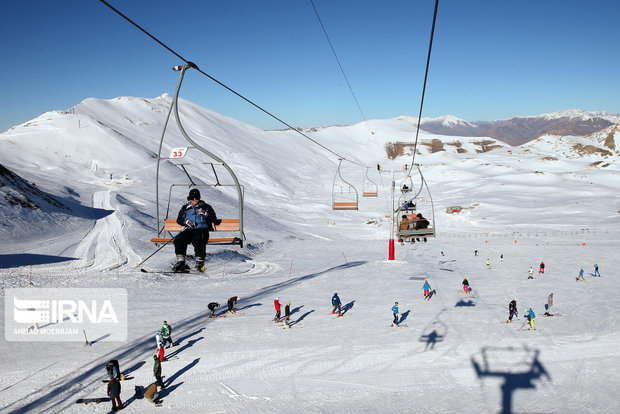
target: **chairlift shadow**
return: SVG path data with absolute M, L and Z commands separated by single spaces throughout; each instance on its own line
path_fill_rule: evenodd
M 549 380 L 552 379 L 539 359 L 540 350 L 532 350 L 524 345 L 523 349 L 510 347 L 505 348 L 493 347 L 485 347 L 481 349 L 482 359 L 480 363 L 472 356 L 472 364 L 478 378 L 490 377 L 503 378 L 504 381 L 500 388 L 502 392 L 502 414 L 508 414 L 512 413 L 512 403 L 513 393 L 519 389 L 536 389 L 535 381 L 545 377 Z M 500 361 L 517 361 L 511 363 L 505 362 L 508 366 L 499 366 Z M 508 357 L 500 354 L 509 353 Z
M 473 300 L 469 299 L 465 300 L 464 299 L 460 299 L 455 305 L 455 307 L 471 307 L 476 306 Z

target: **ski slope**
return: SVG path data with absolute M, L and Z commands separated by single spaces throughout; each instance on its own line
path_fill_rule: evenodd
M 436 205 L 437 237 L 425 243 L 396 245 L 396 260 L 388 261 L 389 222 L 385 217 L 389 178 L 373 176 L 381 185 L 379 198 L 360 198 L 360 212 L 335 212 L 330 209 L 330 186 L 337 163 L 283 131 L 263 132 L 205 111 L 187 119 L 188 129 L 221 139 L 220 147 L 246 187 L 246 247 L 209 247 L 206 273 L 174 274 L 158 272 L 170 269 L 175 257 L 169 246 L 143 264 L 144 274 L 135 265 L 156 249 L 148 242 L 155 229 L 152 179 L 154 140 L 142 129 L 132 129 L 123 117 L 142 120 L 142 125 L 155 126 L 163 115 L 143 103 L 121 100 L 122 110 L 109 105 L 99 111 L 96 138 L 92 144 L 65 118 L 38 121 L 36 134 L 29 134 L 26 127 L 3 134 L 0 144 L 35 147 L 30 156 L 3 157 L 2 162 L 52 194 L 63 195 L 63 186 L 71 187 L 81 205 L 102 212 L 96 217 L 69 215 L 64 228 L 41 222 L 42 232 L 34 233 L 35 225 L 18 238 L 2 232 L 0 283 L 2 288 L 35 287 L 125 288 L 128 292 L 129 324 L 126 343 L 88 337 L 92 347 L 76 342 L 3 342 L 0 358 L 0 409 L 4 412 L 109 412 L 110 404 L 76 405 L 77 398 L 105 397 L 105 363 L 118 358 L 122 371 L 135 379 L 121 383 L 125 412 L 255 413 L 356 413 L 477 412 L 596 413 L 617 411 L 620 357 L 619 293 L 620 206 L 617 162 L 607 169 L 591 167 L 585 158 L 544 162 L 545 145 L 522 152 L 519 147 L 480 154 L 426 153 L 420 157 Z M 134 396 L 134 386 L 154 383 L 150 361 L 155 349 L 154 333 L 165 319 L 171 324 L 177 345 L 166 353 L 179 357 L 161 364 L 165 384 L 160 408 Z M 61 145 L 71 149 L 80 142 L 87 153 L 113 128 L 117 150 L 100 156 L 94 169 L 90 160 L 72 161 L 36 144 L 40 133 L 53 145 L 54 125 L 66 137 Z M 364 141 L 352 128 L 318 130 L 315 136 L 343 149 L 351 148 L 351 137 Z M 217 300 L 224 310 L 227 298 L 239 295 L 238 314 L 208 320 L 207 303 Z M 284 304 L 291 300 L 291 329 L 273 322 L 275 296 Z M 232 195 L 211 190 L 204 198 L 213 203 L 219 216 L 225 218 Z M 382 143 L 370 143 L 355 156 L 372 165 Z M 332 316 L 330 299 L 337 291 L 347 312 L 340 318 Z M 535 331 L 523 327 L 526 307 L 536 311 Z M 508 304 L 516 298 L 520 317 L 507 325 Z M 527 280 L 527 269 L 545 261 L 546 273 Z M 391 307 L 398 300 L 402 326 L 393 329 Z M 372 127 L 386 140 L 394 130 L 390 120 L 382 131 L 379 121 Z M 548 293 L 554 293 L 553 317 L 543 316 Z M 427 279 L 437 294 L 424 302 L 422 286 Z M 174 168 L 166 168 L 163 180 L 170 184 L 180 176 Z M 236 140 L 243 130 L 252 149 L 239 148 Z M 466 276 L 474 290 L 469 297 L 461 292 L 461 283 Z M 450 204 L 467 207 L 458 215 L 444 213 Z M 187 195 L 178 193 L 173 203 L 174 215 Z M 586 273 L 586 283 L 574 281 L 581 267 Z M 602 277 L 592 277 L 597 262 Z M 73 115 L 85 117 L 86 109 Z

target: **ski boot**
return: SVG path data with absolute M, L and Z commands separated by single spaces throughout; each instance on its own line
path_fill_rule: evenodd
M 185 262 L 186 261 L 177 261 L 177 262 L 173 267 L 173 272 L 176 273 L 189 273 L 189 270 Z
M 197 271 L 202 272 L 204 272 L 206 269 L 204 265 L 204 259 L 202 258 L 197 257 L 196 259 L 196 263 L 195 267 Z

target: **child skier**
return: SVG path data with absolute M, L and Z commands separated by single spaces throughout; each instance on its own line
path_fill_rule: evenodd
M 531 265 L 528 271 L 528 279 L 533 279 L 533 268 Z
M 164 321 L 164 323 L 161 329 L 161 332 L 163 340 L 163 345 L 161 346 L 165 346 L 167 348 L 171 346 L 173 346 L 173 342 L 171 338 L 171 334 L 172 330 L 171 326 L 166 322 L 168 321 Z
M 579 273 L 579 275 L 576 279 L 576 281 L 577 281 L 581 280 L 585 282 L 584 274 L 584 270 L 582 268 Z
M 216 317 L 215 312 L 216 309 L 220 306 L 219 303 L 215 302 L 212 302 L 208 304 L 208 309 L 209 309 L 211 313 L 210 312 L 209 318 L 213 318 Z
M 468 294 L 470 294 L 471 289 L 470 289 L 468 280 L 466 279 L 468 278 L 464 278 L 463 282 L 462 283 L 464 292 Z
M 276 312 L 274 319 L 275 322 L 279 322 L 281 317 L 281 306 L 279 301 L 279 297 L 276 297 L 274 301 L 274 305 Z
M 425 282 L 423 286 L 424 294 L 424 300 L 430 300 L 431 296 L 430 295 L 431 287 L 427 280 L 425 280 Z
M 487 269 L 490 269 L 491 267 L 491 263 L 490 259 L 487 259 L 486 263 Z
M 595 264 L 594 267 L 595 269 L 594 276 L 596 276 L 600 277 L 599 269 L 598 264 Z
M 116 411 L 124 408 L 123 404 L 120 398 L 121 391 L 121 387 L 120 380 L 115 378 L 111 378 L 107 386 L 107 394 L 110 398 L 112 405 L 112 410 Z M 118 403 L 118 408 L 117 406 Z
M 393 315 L 394 317 L 392 325 L 392 327 L 398 327 L 399 313 L 398 302 L 395 302 L 394 306 L 392 308 Z
M 530 327 L 527 329 L 531 329 L 535 330 L 536 329 L 534 326 L 534 320 L 536 316 L 534 312 L 531 308 L 528 308 L 526 311 L 525 316 L 529 322 Z
M 516 299 L 513 299 L 509 304 L 509 308 L 508 306 L 509 312 L 509 317 L 507 321 L 507 323 L 512 323 L 512 320 L 513 316 L 517 316 L 518 318 L 517 303 Z
M 228 299 L 228 308 L 227 313 L 235 313 L 235 311 L 234 307 L 237 302 L 240 298 L 238 296 L 234 296 Z
M 539 275 L 540 273 L 544 274 L 545 266 L 544 262 L 541 262 L 539 268 Z
M 341 309 L 341 301 L 337 293 L 334 293 L 334 294 L 331 301 L 333 306 L 332 314 L 336 314 L 336 310 L 338 311 L 338 315 L 339 317 L 342 316 Z

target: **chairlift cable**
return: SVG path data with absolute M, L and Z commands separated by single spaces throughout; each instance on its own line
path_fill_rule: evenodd
M 352 96 L 365 123 L 371 134 L 374 135 L 374 133 L 368 124 L 368 121 L 355 94 L 351 85 L 342 66 L 342 65 L 328 34 L 321 18 L 315 5 L 313 0 L 309 0 L 314 10 L 318 20 L 324 33 L 328 43 L 335 58 L 342 74 L 350 91 Z
M 234 90 L 202 70 L 194 63 L 186 59 L 132 20 L 110 4 L 105 0 L 99 0 L 104 4 L 120 16 L 126 20 L 184 62 L 202 74 L 227 90 L 245 101 L 295 132 L 309 140 L 339 158 L 364 167 L 367 166 L 359 162 L 348 159 L 339 154 L 300 131 L 299 130 L 262 107 Z
M 423 87 L 421 100 L 416 132 L 411 167 L 408 174 L 410 174 L 415 164 L 415 157 L 417 150 L 418 137 L 420 128 L 421 119 L 424 100 L 425 92 L 427 81 L 430 62 L 432 47 L 434 33 L 436 21 L 439 0 L 436 0 L 435 3 L 434 13 L 432 25 L 427 59 Z

